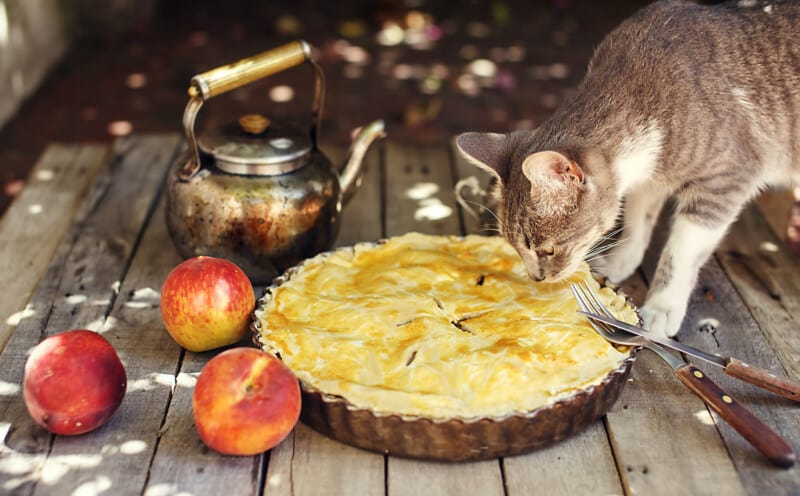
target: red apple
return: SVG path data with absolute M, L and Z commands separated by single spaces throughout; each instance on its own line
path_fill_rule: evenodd
M 255 306 L 254 290 L 246 274 L 236 265 L 228 260 L 205 256 L 199 256 L 184 261 L 175 267 L 168 275 L 162 287 L 160 305 L 163 322 L 168 332 L 177 343 L 188 350 L 196 352 L 206 351 L 235 343 L 242 339 L 248 331 L 251 315 Z
M 28 411 L 35 422 L 54 434 L 73 435 L 85 433 L 98 427 L 108 420 L 120 405 L 125 394 L 127 382 L 125 370 L 116 352 L 110 343 L 98 333 L 87 330 L 70 330 L 47 338 L 36 346 L 26 361 L 23 382 L 23 398 Z
M 210 360 L 203 368 L 198 378 L 193 395 L 193 415 L 200 438 L 209 447 L 223 454 L 238 455 L 253 455 L 269 450 L 281 442 L 296 425 L 301 410 L 301 397 L 298 381 L 288 367 L 272 355 L 254 348 L 241 347 L 225 351 Z

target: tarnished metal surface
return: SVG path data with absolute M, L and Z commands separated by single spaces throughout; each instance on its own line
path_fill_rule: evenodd
M 205 168 L 188 180 L 182 180 L 177 172 L 189 157 L 184 155 L 174 163 L 167 179 L 167 202 L 166 215 L 169 232 L 180 254 L 186 258 L 199 255 L 209 255 L 228 259 L 240 265 L 255 283 L 266 283 L 279 273 L 303 259 L 330 248 L 338 232 L 341 207 L 339 181 L 329 160 L 318 152 L 313 152 L 308 158 L 305 166 L 293 172 L 278 176 L 245 176 L 224 173 L 213 167 Z

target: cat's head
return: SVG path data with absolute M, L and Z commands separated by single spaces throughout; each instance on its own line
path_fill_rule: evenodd
M 489 133 L 466 133 L 457 137 L 456 143 L 462 154 L 470 161 L 493 174 L 499 180 L 498 217 L 501 232 L 523 259 L 528 275 L 536 281 L 557 281 L 572 274 L 603 235 L 613 227 L 617 215 L 618 201 L 611 186 L 601 172 L 593 175 L 592 171 L 605 169 L 597 164 L 604 158 L 589 151 L 542 149 L 536 146 L 535 132 L 516 132 L 508 135 Z M 586 167 L 590 161 L 594 163 L 594 167 Z

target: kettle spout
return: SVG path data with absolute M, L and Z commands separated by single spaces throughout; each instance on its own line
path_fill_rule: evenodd
M 346 205 L 355 193 L 360 185 L 364 161 L 364 157 L 369 147 L 373 141 L 386 135 L 384 129 L 385 125 L 383 120 L 376 120 L 359 129 L 351 145 L 346 158 L 345 164 L 340 175 L 340 183 L 342 194 L 342 204 Z

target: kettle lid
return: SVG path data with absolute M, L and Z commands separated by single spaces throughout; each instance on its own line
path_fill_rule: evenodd
M 282 174 L 302 167 L 307 161 L 301 159 L 308 155 L 312 148 L 312 141 L 309 132 L 287 123 L 273 123 L 267 118 L 258 114 L 248 114 L 239 119 L 238 123 L 232 123 L 209 131 L 198 138 L 198 145 L 203 152 L 214 157 L 216 166 L 223 171 L 234 174 L 261 175 L 273 175 Z

